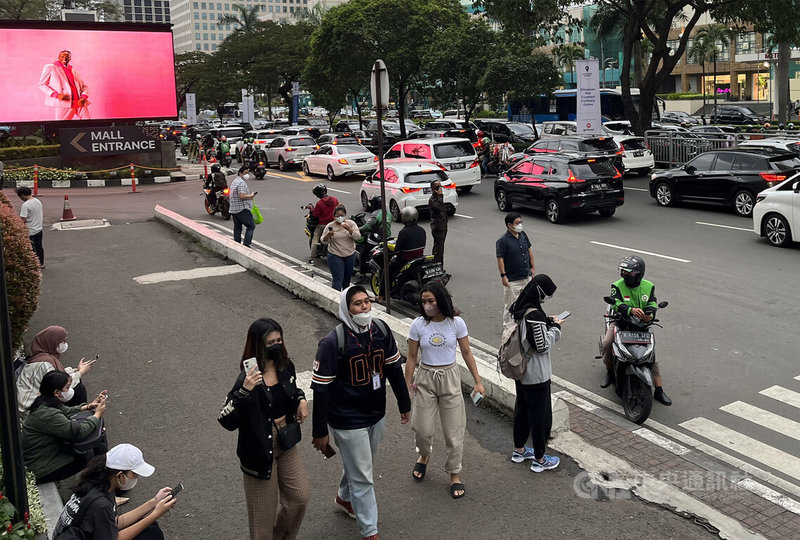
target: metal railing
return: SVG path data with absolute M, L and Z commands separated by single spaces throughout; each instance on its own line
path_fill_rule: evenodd
M 716 149 L 729 148 L 748 140 L 756 140 L 774 138 L 800 138 L 800 133 L 785 133 L 781 132 L 759 133 L 695 133 L 655 130 L 649 130 L 644 134 L 645 141 L 652 151 L 656 165 L 657 166 L 670 168 L 680 166 L 703 152 Z

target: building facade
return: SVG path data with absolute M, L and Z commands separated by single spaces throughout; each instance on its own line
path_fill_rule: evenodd
M 169 24 L 171 22 L 170 5 L 170 0 L 117 0 L 118 5 L 120 5 L 123 15 L 124 22 L 143 23 L 165 23 Z

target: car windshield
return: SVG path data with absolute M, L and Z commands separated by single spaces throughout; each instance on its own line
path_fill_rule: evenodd
M 769 161 L 775 164 L 778 169 L 783 171 L 792 169 L 800 167 L 800 156 L 793 154 L 787 154 L 768 158 Z
M 405 183 L 414 184 L 430 184 L 430 182 L 435 180 L 442 181 L 447 181 L 447 177 L 442 170 L 430 170 L 428 171 L 413 172 L 406 175 L 404 181 Z
M 532 128 L 528 125 L 520 123 L 507 123 L 507 127 L 515 134 L 521 135 L 532 134 L 533 132 Z
M 448 143 L 436 144 L 434 147 L 434 154 L 436 158 L 441 159 L 475 156 L 476 153 L 472 144 L 467 140 Z
M 756 113 L 751 109 L 749 107 L 741 106 L 739 110 L 744 114 L 756 116 Z
M 617 151 L 617 145 L 612 138 L 596 138 L 594 139 L 586 139 L 581 141 L 581 149 L 590 151 L 594 150 L 603 151 Z
M 609 159 L 598 159 L 596 160 L 589 160 L 578 162 L 570 162 L 569 168 L 577 178 L 586 179 L 613 176 L 617 174 L 617 170 Z
M 239 129 L 227 129 L 223 130 L 220 130 L 219 134 L 220 138 L 221 136 L 230 137 L 241 137 L 243 133 L 243 130 Z
M 341 145 L 337 146 L 339 154 L 351 154 L 364 153 L 368 153 L 368 150 L 364 147 L 360 145 Z
M 288 146 L 315 146 L 316 144 L 313 138 L 307 137 L 302 138 L 295 138 L 288 141 Z

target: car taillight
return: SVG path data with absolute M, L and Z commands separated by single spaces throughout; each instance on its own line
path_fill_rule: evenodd
M 450 182 L 452 183 L 446 185 L 442 185 L 443 188 L 450 189 L 454 189 L 457 187 L 455 183 L 454 182 Z
M 759 173 L 759 176 L 763 178 L 767 182 L 771 183 L 780 182 L 786 179 L 788 177 L 785 175 L 761 172 L 763 173 Z
M 401 188 L 401 190 L 402 192 L 407 194 L 409 193 L 416 192 L 422 190 L 422 188 L 416 188 L 405 187 Z
M 261 161 L 257 164 L 260 166 L 263 166 L 264 165 L 263 161 Z
M 478 159 L 475 159 L 470 165 L 469 167 L 470 169 L 476 167 L 480 165 L 480 163 Z
M 435 164 L 434 165 L 438 166 L 441 170 L 445 171 L 447 170 L 445 166 L 439 162 L 435 161 L 431 163 Z
M 585 182 L 585 180 L 575 177 L 572 171 L 568 169 L 569 175 L 566 182 L 571 183 L 581 183 Z
M 626 149 L 625 149 L 623 144 L 620 143 L 619 147 L 622 152 L 626 151 Z
M 614 174 L 613 178 L 620 178 L 623 176 L 621 172 L 615 167 L 615 176 Z
M 313 147 L 315 148 L 313 149 L 317 149 L 317 151 L 320 147 L 321 146 L 317 145 Z
M 345 165 L 349 164 L 347 160 L 344 158 L 340 158 L 339 160 L 338 158 L 338 163 Z
M 289 147 L 288 146 L 285 150 L 285 151 L 290 152 L 295 151 L 296 149 Z
M 624 150 L 624 148 L 623 150 L 621 146 L 621 149 L 616 152 L 616 155 L 622 155 Z

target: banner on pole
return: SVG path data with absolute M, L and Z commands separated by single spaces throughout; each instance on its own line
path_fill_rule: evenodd
M 185 97 L 186 104 L 187 120 L 187 124 L 193 125 L 197 124 L 196 96 L 196 94 L 192 93 L 187 93 Z
M 576 111 L 577 131 L 578 135 L 596 135 L 602 133 L 601 126 L 602 122 L 599 81 L 599 60 L 577 60 L 576 65 L 577 80 Z

